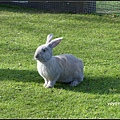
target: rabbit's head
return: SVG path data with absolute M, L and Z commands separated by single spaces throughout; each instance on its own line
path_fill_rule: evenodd
M 47 37 L 46 44 L 44 44 L 38 47 L 35 52 L 34 57 L 34 59 L 39 61 L 43 63 L 47 62 L 48 61 L 52 58 L 52 49 L 58 45 L 61 41 L 63 38 L 61 37 L 62 38 L 57 38 L 53 40 L 52 41 L 53 35 L 54 34 L 49 34 Z

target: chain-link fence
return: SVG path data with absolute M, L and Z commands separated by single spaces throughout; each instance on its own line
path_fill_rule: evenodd
M 44 11 L 57 12 L 62 12 L 66 13 L 64 12 L 71 13 L 85 13 L 89 14 L 94 13 L 120 13 L 120 1 L 85 1 L 75 2 L 71 1 L 73 2 L 68 1 L 62 2 L 64 1 L 52 2 L 48 1 L 36 2 L 20 1 L 14 1 L 10 2 L 0 2 L 0 4 L 4 4 L 18 6 L 33 8 Z

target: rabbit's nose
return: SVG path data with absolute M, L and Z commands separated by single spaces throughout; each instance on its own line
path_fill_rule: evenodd
M 37 59 L 39 56 L 39 54 L 37 54 L 36 57 Z
M 34 57 L 35 59 L 39 57 L 39 54 L 35 54 Z

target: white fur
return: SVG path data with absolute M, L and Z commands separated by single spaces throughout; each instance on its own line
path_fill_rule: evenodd
M 52 49 L 58 45 L 61 42 L 62 38 L 57 38 L 53 40 L 52 39 L 53 35 L 51 34 L 50 33 L 47 37 L 47 39 L 46 44 L 39 46 L 36 51 L 34 57 L 37 61 L 37 69 L 39 73 L 44 79 L 45 80 L 44 87 L 51 88 L 49 87 L 53 87 L 57 80 L 59 82 L 69 83 L 71 82 L 70 86 L 75 86 L 79 84 L 82 80 L 83 81 L 84 76 L 83 73 L 83 68 L 84 68 L 82 60 L 81 60 L 70 54 L 64 54 L 56 56 L 52 56 Z

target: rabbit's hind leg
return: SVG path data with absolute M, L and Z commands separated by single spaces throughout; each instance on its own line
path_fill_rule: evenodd
M 71 81 L 70 86 L 77 86 L 79 84 L 83 81 L 84 76 L 82 72 L 77 72 L 76 70 L 75 74 L 75 78 L 74 76 L 72 83 Z
M 70 86 L 76 86 L 82 81 L 79 81 L 76 79 L 70 83 Z
M 75 77 L 73 80 L 70 84 L 70 86 L 76 86 L 82 82 L 83 80 L 83 76 L 79 76 L 81 77 L 75 79 Z

